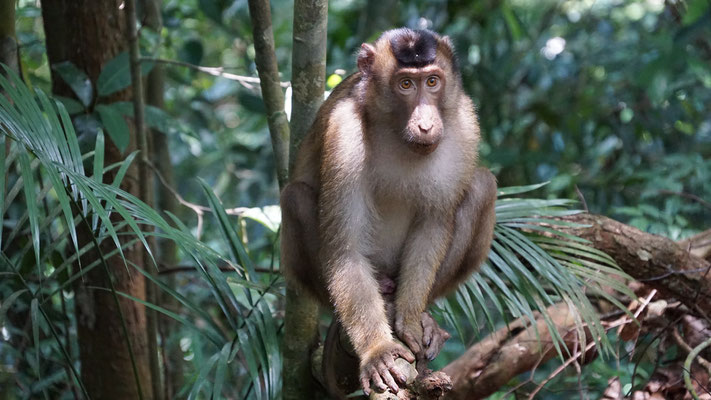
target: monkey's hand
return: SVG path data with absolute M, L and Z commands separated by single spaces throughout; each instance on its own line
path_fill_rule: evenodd
M 423 326 L 419 313 L 414 314 L 414 318 L 410 317 L 403 313 L 397 313 L 395 320 L 395 332 L 400 339 L 404 342 L 415 355 L 418 360 L 423 359 L 424 355 L 423 351 L 425 347 L 423 344 Z
M 427 312 L 423 312 L 421 322 L 423 329 L 423 336 L 422 343 L 424 347 L 423 352 L 427 361 L 430 361 L 437 357 L 443 346 L 446 340 L 450 339 L 450 334 L 439 326 L 432 316 Z M 420 361 L 418 356 L 418 362 Z
M 361 361 L 360 372 L 360 383 L 366 395 L 369 395 L 371 391 L 371 384 L 379 391 L 384 391 L 390 388 L 393 393 L 397 393 L 399 389 L 396 380 L 402 384 L 406 383 L 406 377 L 403 372 L 398 369 L 395 364 L 395 358 L 400 357 L 411 363 L 415 361 L 414 355 L 403 346 L 393 341 L 389 341 L 378 345 L 364 354 Z

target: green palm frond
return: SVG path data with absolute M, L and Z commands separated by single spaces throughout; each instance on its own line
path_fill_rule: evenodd
M 25 285 L 2 302 L 1 319 L 10 305 L 25 301 L 30 307 L 35 350 L 33 357 L 43 357 L 37 337 L 45 327 L 54 333 L 56 320 L 49 319 L 47 311 L 56 306 L 52 299 L 94 268 L 102 266 L 100 260 L 87 261 L 75 272 L 71 267 L 79 262 L 80 256 L 107 241 L 115 246 L 102 257 L 120 256 L 127 268 L 134 268 L 184 306 L 182 315 L 112 289 L 92 288 L 111 291 L 113 295 L 129 298 L 178 321 L 197 334 L 194 341 L 196 354 L 205 351 L 209 353 L 191 394 L 203 399 L 205 387 L 203 378 L 214 379 L 207 396 L 219 397 L 233 377 L 243 375 L 253 382 L 254 388 L 246 396 L 250 398 L 275 398 L 280 387 L 281 364 L 278 335 L 279 327 L 266 300 L 278 281 L 272 278 L 267 285 L 260 282 L 245 245 L 213 192 L 206 187 L 206 193 L 232 257 L 225 257 L 193 236 L 189 229 L 171 214 L 170 223 L 158 212 L 131 194 L 121 189 L 120 184 L 136 154 L 131 154 L 118 164 L 104 165 L 104 135 L 98 131 L 94 151 L 81 155 L 78 140 L 71 121 L 63 105 L 50 99 L 42 91 L 31 92 L 14 73 L 1 66 L 5 72 L 0 77 L 0 132 L 3 150 L 0 160 L 6 171 L 18 171 L 10 188 L 6 191 L 5 173 L 0 184 L 0 222 L 6 222 L 6 212 L 12 204 L 22 213 L 13 219 L 16 224 L 0 242 L 0 270 Z M 140 243 L 153 256 L 147 242 L 150 235 L 175 242 L 206 283 L 230 328 L 225 330 L 196 302 L 164 284 L 155 276 L 155 266 L 138 266 L 125 258 L 123 250 Z M 64 338 L 55 335 L 53 350 L 63 355 L 67 365 L 75 365 Z M 85 224 L 93 234 L 94 244 L 80 243 L 76 233 L 78 224 Z M 29 258 L 33 257 L 34 275 L 23 267 Z M 85 160 L 92 163 L 94 174 L 89 177 L 84 167 Z M 110 184 L 104 182 L 104 175 L 111 170 L 116 175 Z M 81 379 L 75 370 L 71 379 L 83 390 Z M 4 142 L 11 142 L 11 151 L 6 158 Z M 246 297 L 249 308 L 242 306 L 238 297 Z M 232 273 L 220 270 L 223 265 L 231 266 Z M 32 280 L 45 283 L 38 286 Z M 206 325 L 192 322 L 205 321 Z M 32 363 L 39 366 L 39 359 Z
M 545 184 L 504 188 L 500 189 L 496 207 L 497 219 L 494 238 L 488 260 L 482 267 L 480 272 L 467 281 L 457 292 L 453 298 L 440 303 L 440 312 L 447 322 L 457 321 L 456 310 L 460 310 L 472 327 L 481 329 L 482 317 L 487 321 L 489 330 L 493 330 L 502 316 L 506 322 L 521 317 L 533 322 L 540 312 L 547 324 L 559 355 L 564 355 L 561 346 L 563 341 L 545 311 L 548 306 L 563 301 L 575 310 L 578 323 L 577 331 L 582 341 L 593 340 L 606 352 L 611 350 L 597 312 L 587 295 L 592 294 L 602 297 L 624 310 L 626 309 L 609 290 L 631 297 L 635 296 L 623 282 L 631 277 L 622 272 L 608 255 L 592 247 L 584 240 L 561 231 L 560 227 L 580 226 L 556 218 L 581 212 L 567 208 L 575 202 L 564 199 L 531 199 L 508 197 L 529 192 L 541 188 Z M 463 341 L 467 341 L 462 328 L 454 326 Z M 585 332 L 589 333 L 590 338 L 585 338 Z

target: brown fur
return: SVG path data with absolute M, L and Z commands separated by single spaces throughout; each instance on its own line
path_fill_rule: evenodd
M 391 47 L 392 35 L 407 34 L 417 38 L 415 31 L 388 31 L 372 45 L 364 44 L 358 58 L 359 71 L 346 79 L 333 91 L 322 107 L 300 150 L 290 184 L 283 191 L 281 201 L 283 212 L 282 251 L 286 276 L 324 304 L 332 305 L 361 360 L 361 383 L 367 392 L 372 382 L 377 389 L 398 389 L 395 380 L 402 376 L 392 362 L 399 356 L 412 361 L 412 355 L 393 340 L 393 330 L 420 360 L 433 359 L 445 339 L 431 340 L 429 332 L 437 330 L 422 317 L 428 303 L 452 290 L 480 265 L 487 255 L 493 233 L 496 184 L 489 170 L 476 168 L 479 129 L 472 101 L 464 94 L 449 40 L 436 36 L 436 61 L 418 68 L 399 66 Z M 394 295 L 381 293 L 383 279 L 394 284 Z M 417 88 L 414 92 L 401 88 L 402 79 L 410 79 Z M 439 78 L 437 86 L 424 87 L 432 73 Z M 394 307 L 393 322 L 385 311 Z M 429 328 L 423 341 L 423 325 Z

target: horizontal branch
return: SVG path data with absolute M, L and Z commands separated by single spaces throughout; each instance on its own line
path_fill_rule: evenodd
M 670 239 L 647 233 L 604 216 L 588 214 L 580 214 L 562 218 L 567 221 L 587 226 L 582 228 L 556 227 L 566 232 L 588 240 L 592 246 L 611 256 L 622 270 L 637 280 L 667 296 L 674 298 L 703 315 L 711 306 L 711 262 L 703 258 L 709 258 L 711 231 L 705 231 L 692 238 L 677 243 Z M 442 370 L 451 377 L 454 388 L 445 399 L 477 399 L 486 397 L 497 391 L 517 375 L 533 369 L 557 355 L 545 320 L 538 316 L 535 325 L 527 324 L 526 320 L 520 319 L 500 329 L 468 349 L 465 353 Z M 559 303 L 549 307 L 546 311 L 570 351 L 583 345 L 575 333 L 576 324 L 574 316 L 566 304 Z
M 647 233 L 633 227 L 603 216 L 590 214 L 579 214 L 563 218 L 567 221 L 590 226 L 582 228 L 562 228 L 567 232 L 590 241 L 592 246 L 611 256 L 623 271 L 642 283 L 658 290 L 663 294 L 677 299 L 691 309 L 702 313 L 706 310 L 711 310 L 711 262 L 695 256 L 690 250 L 690 243 L 679 243 L 664 237 Z
M 519 319 L 493 333 L 467 350 L 463 355 L 441 370 L 451 377 L 453 388 L 445 399 L 464 400 L 485 398 L 498 390 L 516 376 L 530 370 L 554 357 L 557 353 L 545 319 L 539 315 L 535 325 L 528 324 L 526 319 Z M 575 332 L 576 321 L 567 304 L 559 303 L 549 307 L 546 312 L 570 351 L 578 344 L 578 338 Z

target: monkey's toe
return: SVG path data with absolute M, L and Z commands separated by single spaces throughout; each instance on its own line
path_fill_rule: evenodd
M 450 334 L 439 326 L 429 313 L 425 312 L 422 313 L 423 341 L 424 348 L 422 352 L 425 358 L 430 361 L 437 357 L 445 342 L 450 338 Z

